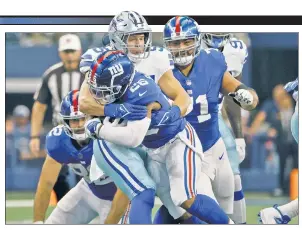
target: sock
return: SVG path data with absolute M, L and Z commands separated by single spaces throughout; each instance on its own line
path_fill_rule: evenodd
M 235 188 L 234 199 L 234 205 L 233 214 L 229 215 L 232 220 L 237 224 L 246 224 L 246 202 L 244 196 L 243 189 L 242 191 L 241 176 L 239 175 L 234 175 Z
M 214 199 L 210 198 L 209 196 L 198 194 L 195 198 L 194 202 L 193 203 L 190 208 L 186 209 L 189 213 L 210 224 L 227 224 L 229 223 L 229 219 L 225 212 L 224 212 Z
M 129 223 L 132 224 L 152 224 L 152 209 L 154 205 L 155 195 L 155 190 L 153 189 L 148 189 L 142 192 L 131 200 L 131 208 L 129 216 Z
M 183 220 L 180 221 L 180 224 L 207 224 L 207 223 L 194 216 L 191 216 L 190 218 Z
M 284 205 L 280 206 L 278 206 L 278 209 L 283 213 L 281 214 L 286 215 L 290 217 L 290 218 L 294 218 L 294 217 L 298 216 L 299 212 L 299 209 L 298 198 Z
M 179 224 L 179 220 L 175 220 L 170 214 L 168 211 L 168 210 L 163 204 L 157 211 L 154 218 L 153 223 L 154 224 Z
M 130 202 L 125 213 L 121 219 L 120 222 L 120 224 L 129 224 L 129 215 L 131 208 L 131 202 Z

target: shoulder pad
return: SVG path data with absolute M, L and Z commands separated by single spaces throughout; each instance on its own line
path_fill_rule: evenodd
M 223 52 L 225 56 L 230 55 L 237 55 L 244 64 L 248 56 L 248 52 L 246 44 L 241 40 L 235 39 L 237 38 L 232 38 L 229 43 L 226 44 L 224 48 Z
M 62 125 L 60 125 L 55 127 L 50 131 L 49 132 L 46 137 L 46 148 L 47 152 L 50 156 L 56 160 L 58 160 L 57 154 L 62 154 L 62 150 L 64 145 L 61 143 L 63 142 L 65 138 L 69 138 L 65 133 Z

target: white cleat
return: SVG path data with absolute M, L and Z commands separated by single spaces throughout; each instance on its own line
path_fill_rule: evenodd
M 258 213 L 259 221 L 260 223 L 265 224 L 287 224 L 291 219 L 289 216 L 285 215 L 284 216 L 278 208 L 278 205 L 274 205 L 273 207 L 263 209 Z

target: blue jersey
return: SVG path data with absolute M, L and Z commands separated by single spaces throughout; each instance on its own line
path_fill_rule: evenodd
M 191 71 L 187 77 L 183 75 L 178 68 L 174 68 L 173 72 L 175 76 L 192 99 L 193 109 L 186 117 L 187 121 L 193 126 L 197 133 L 202 145 L 204 151 L 206 151 L 214 145 L 221 136 L 219 131 L 218 120 L 218 106 L 220 102 L 219 95 L 222 83 L 223 76 L 227 68 L 226 62 L 223 54 L 217 50 L 213 49 L 206 49 L 201 51 L 195 60 Z
M 126 92 L 123 96 L 120 101 L 121 103 L 125 102 L 137 105 L 143 105 L 145 106 L 153 102 L 157 102 L 162 105 L 160 110 L 168 111 L 170 109 L 170 105 L 167 99 L 159 87 L 152 78 L 145 75 L 137 71 L 131 84 Z M 149 148 L 157 148 L 162 146 L 172 139 L 180 132 L 185 128 L 186 120 L 182 118 L 170 124 L 166 124 L 162 126 L 153 126 L 151 125 L 143 141 L 143 145 Z
M 137 105 L 143 105 L 145 106 L 153 102 L 159 102 L 161 105 L 161 109 L 167 111 L 170 109 L 170 105 L 167 99 L 158 86 L 151 77 L 155 78 L 157 81 L 160 74 L 161 75 L 163 71 L 167 71 L 170 67 L 170 61 L 168 57 L 168 52 L 163 49 L 158 53 L 155 53 L 156 49 L 157 48 L 153 48 L 152 51 L 152 60 L 148 57 L 148 62 L 140 63 L 140 66 L 135 68 L 142 69 L 147 66 L 153 67 L 150 69 L 156 69 L 158 73 L 148 72 L 144 73 L 136 72 L 133 80 L 130 86 L 124 95 L 119 101 L 121 103 L 125 102 Z M 186 121 L 183 118 L 176 121 L 171 124 L 166 124 L 163 126 L 157 127 L 150 126 L 148 133 L 144 139 L 143 144 L 144 145 L 149 148 L 157 148 L 162 146 L 170 140 L 176 136 L 176 134 L 180 132 L 184 129 Z M 107 47 L 89 49 L 82 55 L 80 65 L 80 71 L 84 73 L 90 70 L 91 64 L 96 57 L 102 52 L 114 49 L 108 45 Z M 164 62 L 157 65 L 162 67 L 155 68 L 154 61 Z M 166 60 L 161 56 L 167 56 Z M 150 74 L 150 77 L 147 75 Z
M 89 178 L 90 165 L 93 152 L 93 141 L 90 141 L 86 146 L 80 147 L 77 142 L 68 136 L 63 129 L 63 125 L 59 125 L 51 130 L 48 134 L 46 138 L 46 146 L 47 154 L 51 157 L 58 162 L 62 164 L 66 164 L 70 166 L 76 174 L 82 176 L 87 183 L 93 194 L 102 199 L 108 200 L 112 200 L 117 189 L 111 179 L 105 176 L 97 181 L 91 182 Z

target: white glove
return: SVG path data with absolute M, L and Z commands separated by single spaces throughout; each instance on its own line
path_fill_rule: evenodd
M 240 163 L 245 159 L 246 151 L 246 144 L 244 139 L 242 138 L 237 138 L 236 140 L 235 138 L 236 148 L 239 155 L 239 159 Z
M 249 106 L 253 104 L 253 96 L 248 90 L 244 89 L 240 89 L 235 92 L 229 93 L 228 95 L 233 98 L 234 102 L 238 104 L 238 102 L 243 109 L 247 109 Z
M 44 224 L 43 221 L 37 221 L 32 224 Z

